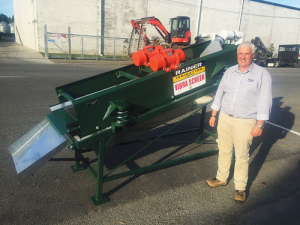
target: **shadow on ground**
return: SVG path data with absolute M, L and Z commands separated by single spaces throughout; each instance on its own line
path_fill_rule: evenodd
M 135 170 L 144 167 L 187 156 L 208 150 L 213 150 L 217 149 L 215 139 L 206 134 L 202 134 L 202 140 L 208 139 L 208 144 L 204 143 L 196 143 L 196 140 L 199 134 L 198 130 L 189 132 L 177 134 L 167 137 L 163 137 L 149 146 L 148 145 L 149 141 L 140 141 L 140 142 L 117 146 L 107 150 L 105 157 L 105 165 L 107 172 L 117 167 L 125 161 L 124 165 L 117 170 L 116 173 L 121 173 L 130 170 Z M 164 133 L 179 122 L 175 118 L 176 122 L 172 121 L 144 133 L 136 138 L 139 139 L 147 139 L 154 136 L 157 137 Z M 200 118 L 200 113 L 199 113 L 190 117 L 180 125 L 170 132 L 180 132 L 199 128 Z M 147 172 L 132 176 L 121 183 L 104 194 L 108 198 L 116 192 L 120 190 L 141 176 L 147 173 L 151 173 L 158 170 L 162 170 L 174 166 L 168 166 L 161 169 L 157 169 L 153 171 Z M 204 121 L 205 129 L 215 134 L 216 129 L 208 126 L 207 121 Z M 92 159 L 93 167 L 96 168 L 97 160 L 96 158 Z M 211 112 L 207 113 L 206 114 L 205 118 L 210 118 Z M 134 154 L 145 147 L 146 145 L 147 147 L 136 155 Z M 135 157 L 129 158 L 134 155 Z
M 247 189 L 249 190 L 253 182 L 256 178 L 259 172 L 274 144 L 280 139 L 284 139 L 287 133 L 287 131 L 280 128 L 274 126 L 268 123 L 266 123 L 261 137 L 254 138 L 253 143 L 250 149 L 250 155 L 254 153 L 254 152 L 258 147 L 258 151 L 257 153 L 251 162 L 249 168 L 249 177 Z M 289 130 L 293 127 L 295 116 L 294 114 L 290 112 L 291 107 L 286 107 L 282 108 L 283 101 L 283 97 L 278 97 L 273 99 L 272 108 L 269 121 L 275 123 L 280 126 L 284 127 Z

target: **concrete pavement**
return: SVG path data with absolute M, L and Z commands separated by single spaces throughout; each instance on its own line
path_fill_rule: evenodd
M 107 60 L 103 59 L 99 60 L 87 60 L 53 59 L 47 59 L 40 53 L 32 49 L 20 44 L 16 43 L 13 38 L 7 37 L 3 37 L 0 41 L 0 62 L 5 63 L 17 63 L 21 64 L 28 63 L 51 64 L 55 63 L 56 64 L 66 64 L 89 65 L 128 65 L 133 63 L 129 60 Z
M 14 42 L 14 38 L 4 37 L 3 36 L 0 42 L 0 62 L 5 63 L 23 63 L 21 64 L 28 63 L 36 63 L 49 64 L 54 63 L 44 57 L 38 52 L 27 47 Z

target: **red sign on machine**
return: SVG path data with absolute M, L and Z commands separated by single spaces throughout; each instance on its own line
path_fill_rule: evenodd
M 186 92 L 190 90 L 205 84 L 206 82 L 205 64 L 204 62 L 200 62 L 187 67 L 178 69 L 173 72 L 173 82 L 174 94 L 175 96 Z

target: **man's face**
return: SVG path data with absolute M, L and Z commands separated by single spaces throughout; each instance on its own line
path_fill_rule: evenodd
M 250 66 L 252 63 L 253 57 L 254 59 L 254 54 L 252 54 L 252 50 L 251 47 L 243 46 L 241 46 L 238 51 L 238 57 L 237 55 L 238 61 L 238 63 L 240 67 L 245 68 L 250 67 Z

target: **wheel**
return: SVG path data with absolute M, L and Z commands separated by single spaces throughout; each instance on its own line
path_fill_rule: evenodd
M 297 62 L 293 65 L 297 68 L 300 68 L 300 62 Z

